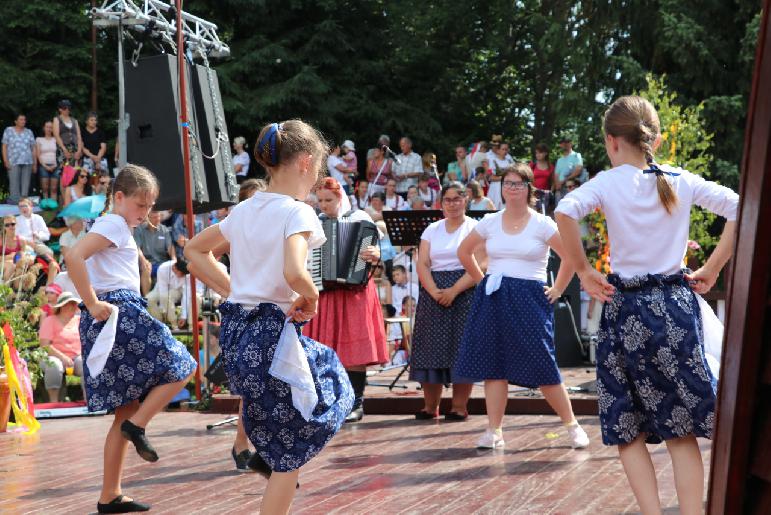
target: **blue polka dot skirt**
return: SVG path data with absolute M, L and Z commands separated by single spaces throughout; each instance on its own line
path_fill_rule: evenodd
M 235 386 L 243 400 L 243 419 L 246 433 L 257 451 L 273 471 L 286 472 L 299 468 L 319 453 L 340 428 L 352 408 L 354 397 L 353 390 L 347 374 L 334 351 L 329 347 L 300 334 L 299 325 L 297 329 L 300 341 L 309 363 L 319 401 L 313 412 L 310 420 L 306 421 L 292 403 L 290 386 L 268 373 L 286 316 L 276 304 L 262 303 L 249 311 L 239 304 L 226 302 L 219 307 L 222 314 L 220 344 L 225 370 L 230 384 Z
M 459 344 L 462 337 L 472 300 L 474 289 L 468 289 L 458 295 L 449 307 L 442 306 L 421 286 L 416 312 L 410 361 L 410 379 L 417 382 L 434 384 L 473 383 L 467 378 L 457 377 L 452 373 L 456 358 Z M 465 270 L 454 270 L 450 271 L 432 271 L 432 278 L 439 289 L 446 289 L 451 287 L 465 274 Z
M 112 410 L 136 400 L 142 400 L 154 386 L 182 381 L 196 369 L 197 364 L 184 345 L 173 337 L 168 327 L 150 315 L 146 308 L 147 302 L 135 292 L 130 290 L 117 290 L 98 295 L 98 299 L 119 307 L 115 342 L 102 371 L 95 379 L 90 376 L 87 360 L 95 341 L 105 322 L 96 322 L 86 308 L 82 306 L 79 329 L 83 354 L 85 386 L 89 411 Z
M 486 295 L 485 286 L 490 277 L 486 276 L 482 282 L 476 287 L 454 370 L 455 375 L 471 378 L 475 381 L 490 380 L 506 380 L 513 384 L 533 388 L 543 385 L 561 384 L 562 380 L 555 358 L 554 343 L 554 311 L 543 290 L 544 283 L 540 281 L 503 277 L 499 288 L 490 295 Z
M 705 361 L 700 307 L 683 274 L 671 275 L 650 275 L 624 279 L 611 274 L 608 281 L 617 288 L 613 296 L 603 307 L 598 336 L 597 363 L 597 390 L 603 443 L 607 445 L 626 444 L 644 433 L 648 444 L 692 434 L 701 437 L 711 438 L 714 416 L 716 381 Z

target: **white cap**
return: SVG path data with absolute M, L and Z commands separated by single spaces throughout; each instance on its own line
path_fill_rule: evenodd
M 356 151 L 355 150 L 354 142 L 350 140 L 345 140 L 342 144 L 341 146 L 345 147 L 352 151 Z

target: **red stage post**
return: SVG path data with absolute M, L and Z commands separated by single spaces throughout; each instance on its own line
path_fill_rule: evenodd
M 195 233 L 194 217 L 192 203 L 190 159 L 188 118 L 187 111 L 185 61 L 185 51 L 182 20 L 183 0 L 176 0 L 177 57 L 178 56 L 180 108 L 181 113 L 180 120 L 182 127 L 182 138 L 184 173 L 186 201 L 186 209 L 185 218 L 187 227 L 188 239 L 192 239 Z M 195 380 L 197 400 L 201 401 L 201 367 L 199 359 L 200 351 L 200 344 L 198 326 L 198 309 L 197 304 L 196 281 L 194 276 L 190 273 L 190 292 L 192 322 L 191 327 L 194 350 L 194 357 L 199 366 L 196 371 Z

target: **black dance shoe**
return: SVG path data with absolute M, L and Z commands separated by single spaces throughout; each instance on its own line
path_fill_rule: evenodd
M 362 406 L 352 410 L 345 419 L 345 423 L 349 423 L 361 421 L 364 415 Z
M 415 419 L 418 420 L 432 420 L 440 418 L 438 412 L 434 412 L 430 413 L 424 410 L 420 410 L 414 414 Z
M 446 413 L 444 417 L 446 422 L 447 421 L 466 421 L 468 418 L 468 413 L 452 412 L 453 411 Z
M 128 420 L 125 420 L 121 425 L 121 433 L 124 438 L 132 442 L 134 445 L 138 454 L 145 460 L 151 462 L 156 462 L 159 458 L 156 452 L 145 435 L 145 429 L 137 426 Z
M 247 465 L 250 469 L 259 474 L 267 479 L 269 479 L 272 473 L 270 466 L 262 459 L 258 452 L 254 452 L 248 460 Z M 300 485 L 298 481 L 295 487 L 299 489 Z
M 246 472 L 249 470 L 248 463 L 252 455 L 252 453 L 247 449 L 237 454 L 234 446 L 231 450 L 231 454 L 236 466 L 236 469 L 240 472 Z
M 143 512 L 150 510 L 150 505 L 133 501 L 122 501 L 125 497 L 122 494 L 109 503 L 97 503 L 97 509 L 98 513 L 106 513 L 111 514 L 120 513 Z

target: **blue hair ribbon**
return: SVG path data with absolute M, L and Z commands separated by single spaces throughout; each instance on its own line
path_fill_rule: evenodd
M 265 134 L 258 143 L 258 147 L 260 148 L 263 155 L 268 154 L 269 158 L 268 162 L 272 166 L 277 166 L 279 159 L 276 142 L 278 132 L 283 129 L 283 124 L 271 123 Z
M 659 176 L 667 175 L 672 176 L 678 176 L 682 174 L 675 172 L 665 171 L 660 168 L 656 164 L 650 163 L 649 168 L 643 171 L 644 174 L 653 173 L 658 177 Z

